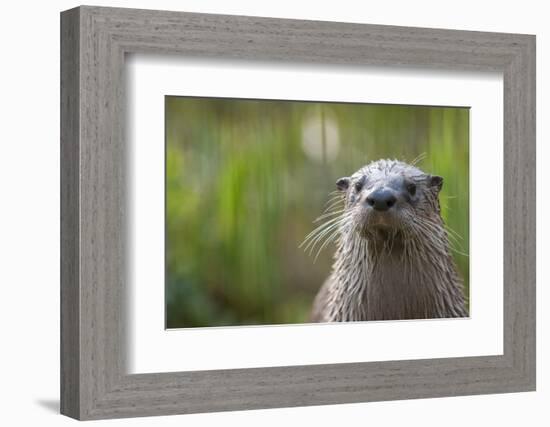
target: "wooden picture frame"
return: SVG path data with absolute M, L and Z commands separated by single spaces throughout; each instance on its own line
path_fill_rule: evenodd
M 79 419 L 91 419 L 159 415 L 448 396 L 535 390 L 535 36 L 508 34 L 232 16 L 82 6 L 61 13 L 61 413 Z M 126 259 L 126 171 L 124 115 L 124 62 L 126 53 L 163 53 L 204 57 L 274 60 L 314 63 L 423 67 L 453 70 L 486 70 L 503 72 L 504 90 L 504 331 L 502 355 L 434 359 L 144 374 L 126 374 L 125 282 L 128 265 Z

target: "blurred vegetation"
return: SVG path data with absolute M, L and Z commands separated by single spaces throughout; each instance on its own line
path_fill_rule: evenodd
M 304 238 L 314 227 L 313 220 L 320 215 L 337 178 L 351 174 L 366 163 L 381 158 L 395 158 L 409 162 L 424 153 L 426 157 L 417 165 L 425 171 L 443 176 L 445 181 L 441 195 L 442 213 L 447 224 L 463 238 L 453 245 L 461 254 L 455 253 L 455 260 L 464 279 L 468 296 L 469 260 L 469 109 L 463 108 L 223 99 L 207 98 L 166 97 L 166 315 L 168 328 L 208 326 L 296 323 L 306 321 L 314 296 L 330 271 L 334 246 L 328 246 L 316 260 L 298 247 Z

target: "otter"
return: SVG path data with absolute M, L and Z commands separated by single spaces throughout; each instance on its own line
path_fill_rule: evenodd
M 305 242 L 312 247 L 322 242 L 321 250 L 331 239 L 336 239 L 336 250 L 331 273 L 315 297 L 310 317 L 311 322 L 332 322 L 467 317 L 467 313 L 462 281 L 451 255 L 449 237 L 440 213 L 439 194 L 443 184 L 443 177 L 425 173 L 414 165 L 396 160 L 380 159 L 361 168 L 351 176 L 338 179 L 336 183 L 337 190 L 335 199 L 328 213 L 319 218 L 333 217 L 308 235 Z M 340 209 L 334 210 L 334 203 L 343 203 Z

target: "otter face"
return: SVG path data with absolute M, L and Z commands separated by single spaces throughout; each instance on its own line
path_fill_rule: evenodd
M 438 195 L 444 181 L 441 177 L 427 174 L 414 166 L 394 160 L 379 160 L 360 169 L 350 177 L 339 178 L 336 185 L 339 190 L 345 193 L 345 213 L 353 228 L 366 238 L 390 236 L 394 236 L 400 231 L 406 233 L 422 226 L 421 222 L 433 218 L 434 214 L 439 215 L 439 208 Z

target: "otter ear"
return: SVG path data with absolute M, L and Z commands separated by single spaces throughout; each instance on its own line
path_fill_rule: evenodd
M 436 188 L 438 192 L 442 189 L 443 182 L 443 178 L 440 176 L 434 175 L 430 175 L 429 178 L 429 186 L 432 187 Z
M 341 191 L 345 191 L 348 189 L 350 182 L 350 178 L 348 177 L 341 177 L 343 178 L 339 178 L 336 182 L 336 187 Z

